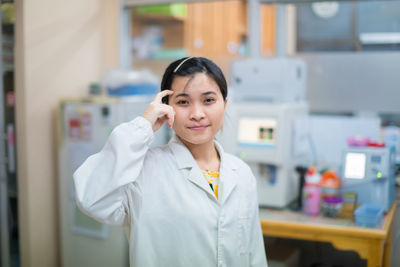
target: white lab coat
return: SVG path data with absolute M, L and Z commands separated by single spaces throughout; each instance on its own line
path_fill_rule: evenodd
M 147 267 L 194 267 L 223 266 L 228 267 L 267 266 L 263 240 L 259 218 L 255 179 L 249 167 L 241 160 L 223 151 L 220 145 L 215 143 L 221 157 L 219 199 L 216 198 L 190 152 L 175 135 L 165 147 L 149 148 L 153 138 L 153 133 L 150 122 L 142 117 L 138 117 L 132 121 L 122 124 L 115 128 L 101 152 L 89 157 L 74 174 L 75 187 L 78 206 L 87 214 L 101 222 L 112 224 L 122 224 L 127 227 L 128 239 L 130 243 L 130 266 Z

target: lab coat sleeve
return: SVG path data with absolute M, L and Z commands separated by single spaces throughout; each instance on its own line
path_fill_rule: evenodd
M 267 267 L 267 262 L 263 237 L 259 215 L 259 207 L 258 202 L 256 184 L 256 180 L 252 173 L 252 188 L 250 196 L 251 200 L 250 201 L 251 205 L 250 236 L 250 266 L 255 267 Z
M 77 204 L 83 212 L 103 223 L 122 225 L 125 221 L 128 209 L 127 205 L 126 190 L 127 185 L 135 181 L 141 174 L 145 156 L 153 139 L 153 131 L 151 127 L 151 123 L 142 117 L 138 117 L 129 122 L 121 124 L 114 129 L 110 135 L 103 149 L 98 153 L 91 156 L 78 168 L 74 174 L 75 192 Z

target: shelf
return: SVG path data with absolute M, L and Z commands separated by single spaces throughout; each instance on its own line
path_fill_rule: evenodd
M 187 5 L 183 3 L 173 3 L 171 4 L 165 4 L 145 6 L 140 6 L 132 9 L 132 16 L 139 18 L 140 20 L 149 21 L 185 21 L 187 14 Z
M 184 22 L 186 18 L 186 17 L 177 16 L 156 14 L 139 14 L 133 13 L 132 15 L 134 19 L 138 20 L 142 22 L 161 22 L 159 23 L 168 22 Z

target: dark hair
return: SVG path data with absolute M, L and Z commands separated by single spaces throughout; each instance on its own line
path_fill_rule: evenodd
M 172 90 L 171 86 L 175 77 L 178 76 L 184 76 L 193 75 L 196 73 L 205 73 L 216 82 L 220 90 L 224 100 L 226 99 L 227 95 L 227 85 L 226 80 L 223 73 L 219 67 L 215 63 L 208 59 L 203 57 L 186 57 L 175 61 L 170 64 L 166 69 L 163 76 L 161 83 L 161 90 Z M 162 101 L 163 103 L 168 104 L 168 96 L 165 96 Z

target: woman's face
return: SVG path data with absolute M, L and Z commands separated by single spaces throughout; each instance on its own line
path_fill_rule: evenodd
M 185 142 L 198 145 L 213 141 L 215 134 L 221 129 L 223 122 L 223 117 L 227 101 L 223 99 L 222 93 L 214 80 L 204 73 L 197 73 L 192 76 L 175 77 L 171 86 L 174 93 L 169 99 L 169 104 L 174 108 L 175 116 L 173 127 L 176 134 Z

